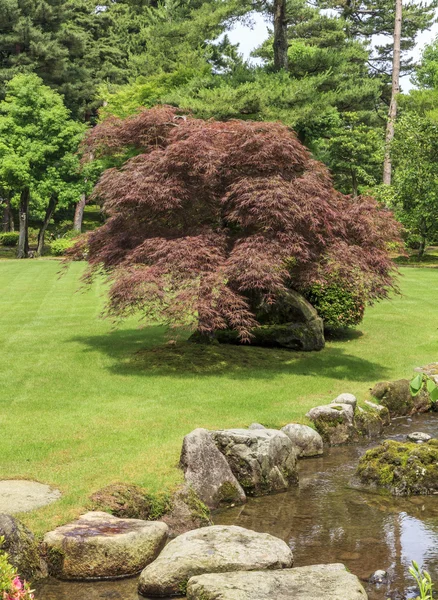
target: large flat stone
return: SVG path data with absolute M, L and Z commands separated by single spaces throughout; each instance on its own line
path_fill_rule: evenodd
M 187 588 L 187 600 L 367 600 L 367 595 L 358 578 L 347 571 L 342 563 L 341 564 L 319 565 L 274 571 L 241 572 L 209 574 L 193 577 L 189 580 Z
M 185 595 L 188 580 L 195 575 L 228 571 L 239 571 L 288 568 L 292 566 L 293 560 L 292 552 L 285 542 L 269 534 L 259 533 L 236 526 L 211 526 L 186 533 L 169 542 L 156 560 L 145 568 L 141 574 L 139 582 L 139 592 L 146 597 L 166 597 L 174 595 Z
M 118 578 L 133 575 L 137 573 L 156 558 L 166 542 L 168 535 L 168 527 L 165 523 L 139 520 L 140 519 L 120 519 L 104 512 L 96 512 L 85 513 L 78 520 L 47 533 L 44 538 L 50 573 L 62 579 L 74 579 L 81 580 L 107 578 Z
M 57 500 L 61 497 L 60 491 L 52 488 L 49 486 L 38 482 L 23 480 L 2 480 L 0 483 L 0 513 L 14 514 L 18 513 L 31 511 L 47 505 Z

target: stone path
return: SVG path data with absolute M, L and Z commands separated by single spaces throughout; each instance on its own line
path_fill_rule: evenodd
M 0 513 L 5 513 L 12 514 L 22 512 L 27 512 L 47 505 L 55 501 L 61 497 L 60 491 L 43 484 L 37 482 L 22 480 L 0 480 Z

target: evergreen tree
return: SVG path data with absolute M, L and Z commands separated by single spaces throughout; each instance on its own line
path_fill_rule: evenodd
M 347 35 L 353 39 L 362 39 L 371 43 L 373 36 L 383 36 L 387 38 L 385 42 L 377 45 L 370 59 L 370 63 L 376 75 L 385 75 L 388 81 L 392 73 L 393 53 L 393 40 L 396 6 L 395 0 L 319 0 L 319 5 L 325 8 L 335 9 L 345 22 Z M 406 2 L 403 6 L 403 24 L 401 34 L 401 72 L 410 72 L 413 68 L 412 59 L 406 57 L 407 53 L 415 47 L 417 34 L 430 28 L 435 20 L 435 13 L 438 6 L 437 0 L 430 2 L 418 1 Z

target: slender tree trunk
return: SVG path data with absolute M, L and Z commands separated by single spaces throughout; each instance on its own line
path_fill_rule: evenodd
M 424 235 L 421 235 L 421 239 L 419 248 L 418 253 L 418 258 L 421 259 L 423 258 L 424 254 L 426 249 L 427 239 Z
M 286 5 L 286 0 L 274 0 L 274 40 L 273 44 L 274 54 L 274 67 L 277 72 L 283 69 L 287 70 L 288 66 L 288 47 L 287 28 Z
M 76 206 L 74 218 L 73 229 L 76 231 L 81 232 L 84 212 L 85 207 L 86 203 L 86 195 L 82 194 L 80 199 Z
M 44 248 L 45 234 L 51 218 L 55 210 L 57 203 L 57 197 L 51 197 L 48 204 L 45 215 L 42 225 L 38 234 L 38 238 L 37 255 L 41 256 Z
M 351 171 L 352 185 L 352 196 L 355 198 L 357 198 L 358 194 L 358 185 L 357 176 L 354 170 Z
M 25 188 L 21 193 L 20 199 L 19 212 L 19 237 L 17 253 L 17 258 L 27 258 L 29 253 L 28 234 L 29 206 L 30 196 L 30 192 L 29 188 Z
M 11 215 L 10 213 L 11 209 L 10 205 L 10 201 L 8 197 L 3 198 L 4 206 L 2 218 L 2 232 L 9 232 L 10 230 Z
M 391 149 L 391 143 L 394 137 L 395 124 L 397 113 L 397 97 L 400 91 L 400 73 L 401 51 L 402 10 L 402 0 L 395 0 L 395 16 L 394 39 L 393 61 L 392 80 L 391 100 L 388 117 L 385 140 L 385 153 L 383 173 L 383 184 L 391 185 L 392 172 Z

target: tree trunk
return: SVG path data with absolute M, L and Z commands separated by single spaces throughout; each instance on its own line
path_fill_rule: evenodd
M 28 234 L 29 206 L 30 196 L 30 192 L 29 188 L 25 188 L 21 193 L 20 199 L 19 210 L 19 237 L 17 253 L 17 258 L 27 258 L 29 253 Z
M 352 196 L 355 198 L 357 198 L 358 194 L 358 184 L 356 172 L 353 170 L 351 170 L 352 186 Z
M 86 204 L 86 195 L 82 194 L 80 199 L 76 206 L 74 218 L 73 229 L 76 231 L 81 232 L 82 228 L 82 224 L 85 206 Z
M 51 197 L 48 204 L 43 222 L 43 223 L 38 234 L 38 238 L 37 255 L 40 256 L 42 255 L 44 247 L 45 235 L 48 225 L 57 205 L 57 200 L 55 197 Z
M 274 0 L 274 40 L 273 44 L 274 54 L 274 67 L 277 72 L 283 69 L 287 70 L 288 66 L 288 47 L 287 28 L 286 5 L 286 0 Z
M 395 16 L 394 39 L 393 60 L 392 81 L 391 100 L 388 117 L 385 140 L 385 153 L 383 173 L 383 184 L 391 185 L 392 172 L 391 149 L 391 145 L 394 135 L 395 124 L 397 113 L 397 97 L 400 92 L 400 73 L 401 51 L 402 10 L 402 0 L 395 0 Z
M 11 231 L 11 210 L 10 201 L 8 197 L 3 198 L 4 206 L 2 218 L 2 232 L 7 232 Z
M 421 239 L 419 248 L 418 253 L 418 259 L 422 259 L 424 255 L 426 248 L 427 240 L 425 236 L 423 235 L 421 235 Z

